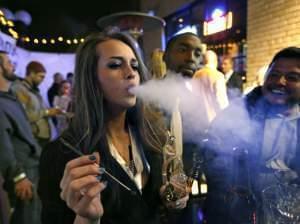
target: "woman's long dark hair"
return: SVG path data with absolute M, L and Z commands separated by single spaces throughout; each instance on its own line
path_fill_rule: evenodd
M 79 48 L 76 55 L 75 73 L 74 82 L 72 111 L 74 112 L 74 116 L 71 120 L 68 128 L 62 136 L 85 153 L 91 153 L 95 148 L 100 139 L 105 141 L 106 129 L 106 119 L 107 117 L 105 113 L 103 92 L 99 83 L 97 75 L 97 63 L 101 55 L 97 54 L 96 49 L 97 45 L 108 40 L 113 39 L 121 41 L 130 47 L 133 51 L 139 64 L 138 70 L 141 84 L 149 79 L 149 74 L 143 62 L 137 42 L 133 38 L 126 34 L 119 32 L 113 32 L 109 33 L 98 33 L 90 35 Z M 154 150 L 160 150 L 162 146 L 161 143 L 165 143 L 165 130 L 157 118 L 157 114 L 137 100 L 137 104 L 127 112 L 127 116 L 133 121 L 137 127 L 139 136 L 141 137 L 142 142 Z
M 113 39 L 121 41 L 130 47 L 133 51 L 139 64 L 138 70 L 140 77 L 140 83 L 147 82 L 149 74 L 144 64 L 137 44 L 134 39 L 126 34 L 118 32 L 112 33 L 99 33 L 89 36 L 79 48 L 76 57 L 73 96 L 73 104 L 70 110 L 74 112 L 74 116 L 71 120 L 68 129 L 63 133 L 62 138 L 85 154 L 95 151 L 99 151 L 101 156 L 101 164 L 104 164 L 105 168 L 114 174 L 119 171 L 116 164 L 110 154 L 106 137 L 107 131 L 108 112 L 105 108 L 105 102 L 102 89 L 97 76 L 97 63 L 101 55 L 98 55 L 96 49 L 98 44 Z M 138 99 L 136 105 L 128 110 L 126 114 L 127 121 L 132 124 L 139 141 L 145 150 L 151 150 L 160 151 L 166 140 L 166 132 L 161 117 L 153 110 L 149 107 L 147 107 Z M 110 179 L 107 179 L 109 186 L 102 196 L 103 202 L 105 201 L 105 205 L 106 215 L 122 209 L 121 191 L 120 186 Z M 159 181 L 155 184 L 151 182 L 152 187 L 156 188 L 160 186 Z

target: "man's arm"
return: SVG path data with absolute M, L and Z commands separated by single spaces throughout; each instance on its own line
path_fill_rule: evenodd
M 16 195 L 18 197 L 22 200 L 31 199 L 32 197 L 32 182 L 28 179 L 23 167 L 19 162 L 15 156 L 15 150 L 12 140 L 12 135 L 15 133 L 12 126 L 5 115 L 0 116 L 1 121 L 0 130 L 0 169 L 1 173 L 7 183 L 12 184 L 13 189 Z
M 26 175 L 23 168 L 21 164 L 19 164 L 15 156 L 13 144 L 12 145 L 11 138 L 12 128 L 6 116 L 1 112 L 0 113 L 0 122 L 1 120 L 0 129 L 0 171 L 5 179 L 6 178 L 7 178 L 12 181 L 17 182 L 26 177 Z
M 44 117 L 48 116 L 49 111 L 45 108 L 41 109 L 36 106 L 38 105 L 34 105 L 34 102 L 33 102 L 29 92 L 28 91 L 21 83 L 19 83 L 12 86 L 11 89 L 14 93 L 18 99 L 19 101 L 23 106 L 25 110 L 27 116 L 30 123 L 33 123 L 43 118 Z

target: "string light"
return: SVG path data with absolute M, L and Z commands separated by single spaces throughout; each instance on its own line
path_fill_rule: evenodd
M 4 26 L 8 25 L 7 24 L 7 22 L 4 16 L 3 18 L 1 15 L 0 20 L 1 24 Z
M 84 38 L 79 38 L 81 39 L 75 38 L 71 39 L 67 39 L 62 36 L 58 36 L 57 38 L 52 37 L 48 38 L 40 38 L 32 36 L 31 37 L 27 36 L 20 37 L 20 36 L 16 30 L 15 29 L 15 25 L 13 21 L 11 20 L 6 19 L 5 15 L 4 15 L 3 11 L 0 10 L 0 26 L 3 25 L 1 26 L 7 27 L 8 34 L 12 36 L 13 38 L 21 41 L 27 44 L 41 44 L 45 45 L 50 43 L 50 44 L 54 45 L 55 44 L 66 44 L 70 45 L 72 44 L 77 45 L 84 42 Z
M 14 27 L 14 22 L 10 20 L 7 20 L 7 25 L 10 27 Z
M 30 38 L 29 37 L 25 37 L 24 40 L 26 42 L 30 42 Z
M 13 29 L 11 28 L 9 28 L 8 31 L 12 36 L 14 39 L 18 39 L 19 37 L 18 33 Z

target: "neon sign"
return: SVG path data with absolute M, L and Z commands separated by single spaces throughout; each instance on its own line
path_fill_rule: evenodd
M 233 16 L 231 11 L 230 10 L 227 14 L 223 15 L 218 11 L 216 12 L 218 13 L 214 13 L 213 19 L 209 21 L 204 21 L 203 28 L 203 32 L 204 36 L 210 35 L 216 33 L 229 29 L 233 26 L 232 25 Z

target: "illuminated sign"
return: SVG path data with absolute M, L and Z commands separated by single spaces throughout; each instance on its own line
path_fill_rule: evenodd
M 204 21 L 203 28 L 203 32 L 204 36 L 210 35 L 216 33 L 229 29 L 232 27 L 232 21 L 233 17 L 232 12 L 228 12 L 227 14 L 223 15 L 222 16 L 221 12 L 215 10 L 213 14 L 213 19 L 209 21 Z

